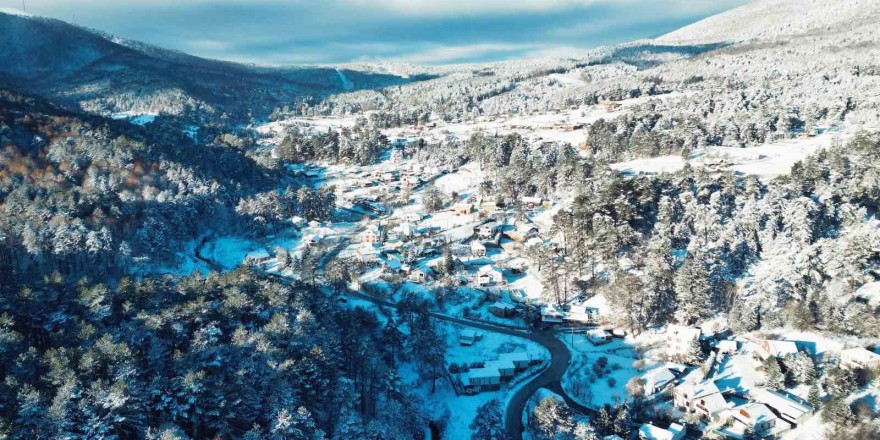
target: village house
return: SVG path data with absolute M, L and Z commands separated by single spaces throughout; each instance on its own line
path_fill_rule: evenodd
M 357 247 L 355 251 L 356 260 L 360 263 L 367 264 L 374 263 L 378 261 L 379 257 L 379 250 L 370 245 L 363 245 Z
M 679 356 L 687 354 L 694 340 L 699 339 L 701 333 L 700 329 L 696 328 L 686 327 L 672 324 L 668 326 L 666 333 L 667 353 L 671 356 Z
M 717 342 L 716 347 L 718 354 L 735 354 L 738 350 L 738 343 L 733 340 L 722 340 Z
M 548 324 L 559 324 L 564 322 L 565 314 L 561 311 L 557 309 L 554 305 L 550 304 L 544 306 L 541 310 L 542 322 Z
M 501 381 L 501 374 L 496 368 L 473 368 L 460 376 L 460 380 L 465 389 L 466 393 L 474 394 L 483 391 L 499 389 Z
M 543 199 L 539 197 L 522 197 L 522 203 L 529 209 L 535 209 L 543 204 Z
M 587 306 L 582 304 L 580 305 L 571 305 L 565 317 L 566 321 L 574 322 L 584 324 L 594 324 L 598 322 L 600 317 L 600 312 L 598 308 Z
M 471 203 L 456 203 L 453 207 L 453 211 L 460 216 L 473 214 L 474 210 L 474 205 Z
M 512 225 L 513 227 L 506 230 L 505 235 L 512 240 L 518 242 L 524 242 L 538 234 L 538 230 L 536 226 L 530 222 L 518 221 Z
M 764 340 L 760 345 L 759 353 L 763 359 L 767 359 L 769 357 L 774 357 L 778 359 L 781 359 L 789 355 L 793 355 L 798 353 L 798 349 L 795 343 L 791 341 L 771 340 Z
M 413 268 L 409 271 L 408 278 L 409 280 L 418 283 L 423 283 L 428 280 L 432 278 L 434 271 L 430 267 L 424 266 L 421 266 Z
M 641 425 L 638 432 L 639 439 L 644 440 L 679 440 L 684 438 L 686 431 L 682 425 L 675 423 L 670 425 L 669 429 L 664 429 L 647 423 Z
M 665 366 L 661 366 L 648 371 L 640 377 L 641 382 L 643 386 L 644 396 L 649 397 L 663 391 L 668 385 L 674 381 L 676 376 L 667 368 Z
M 474 330 L 463 330 L 460 334 L 459 341 L 460 345 L 465 346 L 471 346 L 476 342 L 482 339 L 482 333 Z
M 730 415 L 733 419 L 733 428 L 737 431 L 741 432 L 750 427 L 761 437 L 776 435 L 789 430 L 791 425 L 778 417 L 768 406 L 760 403 L 751 402 L 736 407 L 730 410 Z
M 268 263 L 272 258 L 269 252 L 265 249 L 259 249 L 246 254 L 244 261 L 248 264 L 255 265 L 262 265 Z
M 496 234 L 500 227 L 500 223 L 493 221 L 480 225 L 478 229 L 478 233 L 480 237 L 485 239 L 492 238 Z
M 514 377 L 515 373 L 516 367 L 512 361 L 503 359 L 498 360 L 490 361 L 485 362 L 484 367 L 487 368 L 493 368 L 497 370 L 501 376 L 501 380 L 506 382 Z
M 482 287 L 496 285 L 501 285 L 503 281 L 503 274 L 501 270 L 491 265 L 485 265 L 480 268 L 475 279 L 476 285 Z
M 302 228 L 306 226 L 307 224 L 306 220 L 302 217 L 298 216 L 292 216 L 290 220 L 292 225 L 298 228 Z
M 519 371 L 523 370 L 527 368 L 531 365 L 532 361 L 530 355 L 526 352 L 512 352 L 510 353 L 505 353 L 500 355 L 499 358 L 500 359 L 512 362 L 514 365 L 516 370 Z
M 470 250 L 471 256 L 477 258 L 481 258 L 486 256 L 487 252 L 486 246 L 481 242 L 477 240 L 471 242 L 470 246 Z
M 516 312 L 516 307 L 512 304 L 501 302 L 496 302 L 488 306 L 489 312 L 496 316 L 505 318 L 513 316 Z
M 728 407 L 727 403 L 714 382 L 708 380 L 700 382 L 687 382 L 676 387 L 673 392 L 674 405 L 691 413 L 695 413 L 706 419 L 713 421 L 718 421 Z
M 319 234 L 311 234 L 304 237 L 303 241 L 307 246 L 312 247 L 319 245 L 323 240 L 323 236 Z
M 383 228 L 381 225 L 373 224 L 369 224 L 366 228 L 359 236 L 360 238 L 360 242 L 364 244 L 371 244 L 380 243 L 382 239 Z
M 839 360 L 841 365 L 850 368 L 875 369 L 880 368 L 880 355 L 861 347 L 857 347 L 844 350 L 840 353 Z
M 602 329 L 590 329 L 586 334 L 587 339 L 594 345 L 599 345 L 607 343 L 611 341 L 611 335 Z
M 403 214 L 402 219 L 403 220 L 407 222 L 415 223 L 419 222 L 424 218 L 423 215 L 417 212 L 410 212 Z
M 767 389 L 760 389 L 752 396 L 755 401 L 767 405 L 775 413 L 785 421 L 795 426 L 802 424 L 813 415 L 815 411 L 813 407 L 808 404 L 799 401 L 775 391 Z
M 403 222 L 398 225 L 397 230 L 401 237 L 409 238 L 415 235 L 415 227 L 412 223 L 408 222 Z

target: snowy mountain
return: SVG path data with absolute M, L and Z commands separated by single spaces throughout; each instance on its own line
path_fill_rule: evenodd
M 211 114 L 227 113 L 233 118 L 243 118 L 250 112 L 256 116 L 264 115 L 276 107 L 293 104 L 297 101 L 350 89 L 399 84 L 408 81 L 392 74 L 346 71 L 345 77 L 351 84 L 342 81 L 336 69 L 328 67 L 305 67 L 269 68 L 205 59 L 133 41 L 121 39 L 56 20 L 0 11 L 0 59 L 5 60 L 0 67 L 0 83 L 23 89 L 98 113 L 163 113 L 180 114 L 193 110 Z
M 874 0 L 760 0 L 708 18 L 665 35 L 654 41 L 665 43 L 702 43 L 728 41 L 768 40 L 833 33 L 850 33 L 869 29 L 876 30 L 876 24 L 880 19 L 880 2 Z

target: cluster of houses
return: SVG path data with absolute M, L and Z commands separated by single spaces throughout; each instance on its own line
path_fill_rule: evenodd
M 751 431 L 762 437 L 777 437 L 801 425 L 815 414 L 816 409 L 800 397 L 785 392 L 758 386 L 746 389 L 720 389 L 711 378 L 711 373 L 684 374 L 687 369 L 685 365 L 668 363 L 645 372 L 640 378 L 645 399 L 654 400 L 671 397 L 672 405 L 679 410 L 682 418 L 667 428 L 646 424 L 639 429 L 639 438 L 645 440 L 675 440 L 683 438 L 686 434 L 682 427 L 687 419 L 698 419 L 703 438 L 741 439 L 746 431 Z M 724 332 L 718 332 L 716 328 L 695 328 L 669 325 L 662 339 L 666 354 L 669 358 L 676 359 L 687 353 L 696 341 L 710 342 L 717 356 L 754 356 L 760 359 L 781 359 L 802 352 L 794 341 L 766 339 L 746 342 L 752 350 L 750 354 L 743 353 L 739 341 L 723 338 Z M 880 354 L 861 347 L 843 349 L 833 361 L 846 368 L 880 369 Z
M 533 359 L 529 353 L 519 351 L 500 354 L 497 359 L 477 363 L 468 368 L 463 368 L 452 373 L 453 384 L 459 394 L 472 395 L 482 392 L 499 390 L 502 385 L 511 381 L 518 374 L 533 366 L 541 363 L 541 359 Z

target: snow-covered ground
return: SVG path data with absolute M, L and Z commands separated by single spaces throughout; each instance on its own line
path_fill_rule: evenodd
M 572 360 L 568 370 L 563 378 L 562 385 L 570 396 L 586 406 L 596 408 L 606 404 L 613 405 L 623 400 L 631 398 L 626 389 L 627 382 L 634 377 L 639 376 L 643 373 L 633 365 L 640 357 L 637 351 L 638 346 L 648 341 L 647 336 L 637 339 L 629 337 L 625 339 L 614 339 L 606 344 L 596 345 L 590 342 L 584 334 L 560 334 L 558 337 L 572 350 Z M 601 377 L 592 368 L 602 356 L 608 360 Z M 613 386 L 608 379 L 613 379 Z

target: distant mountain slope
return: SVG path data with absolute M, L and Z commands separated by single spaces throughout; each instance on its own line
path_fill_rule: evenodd
M 258 116 L 266 114 L 276 107 L 295 104 L 305 97 L 321 96 L 342 91 L 345 87 L 368 88 L 404 83 L 411 80 L 388 74 L 344 71 L 351 84 L 343 83 L 336 69 L 327 67 L 269 68 L 205 59 L 137 42 L 119 39 L 57 20 L 0 12 L 0 81 L 56 100 L 77 105 L 86 110 L 104 114 L 119 112 L 150 113 L 165 112 L 177 114 L 195 110 L 218 115 L 224 112 L 235 118 L 245 118 L 249 113 Z
M 880 20 L 880 0 L 760 0 L 705 19 L 660 37 L 656 41 L 664 43 L 705 43 L 725 41 L 767 40 L 808 34 L 818 32 L 826 33 L 840 31 L 851 32 L 856 29 L 867 26 L 876 27 Z

